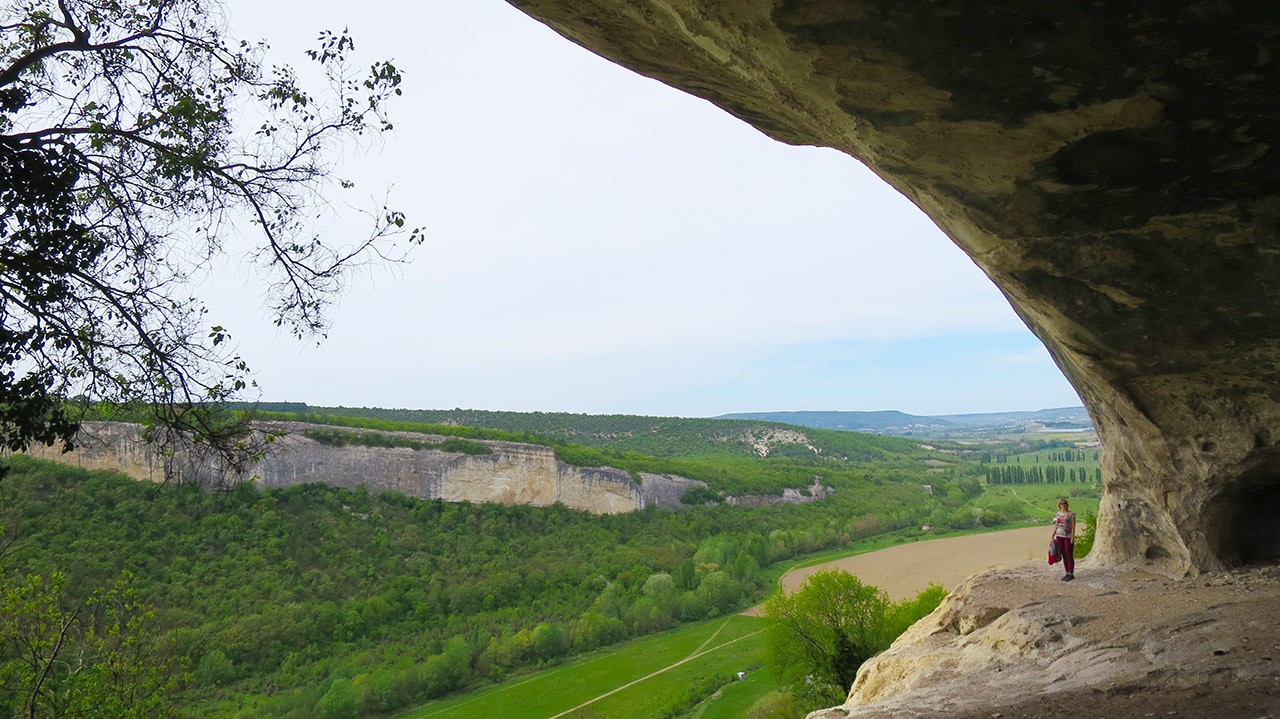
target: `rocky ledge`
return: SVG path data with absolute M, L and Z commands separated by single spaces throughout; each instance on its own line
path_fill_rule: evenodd
M 912 627 L 888 651 L 861 667 L 846 705 L 810 714 L 810 719 L 1038 719 L 1052 712 L 1122 719 L 1144 717 L 1234 717 L 1249 719 L 1280 718 L 1280 563 L 1178 579 L 1131 569 L 1078 569 L 1075 582 L 1062 582 L 1060 570 L 1029 562 L 976 575 L 965 582 L 935 612 Z

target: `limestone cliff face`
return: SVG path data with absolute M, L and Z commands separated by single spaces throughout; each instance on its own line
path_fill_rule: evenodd
M 215 465 L 191 454 L 168 456 L 140 440 L 138 425 L 92 423 L 82 432 L 80 448 L 66 456 L 51 448 L 32 449 L 35 455 L 88 468 L 120 471 L 138 479 L 159 481 L 169 477 L 206 483 L 229 483 L 252 477 L 262 487 L 278 487 L 315 482 L 351 488 L 363 486 L 372 491 L 391 490 L 419 498 L 545 506 L 560 502 L 569 507 L 599 513 L 630 512 L 650 505 L 679 508 L 679 497 L 696 482 L 678 477 L 643 475 L 643 485 L 636 483 L 627 472 L 613 468 L 579 468 L 558 461 L 549 447 L 510 442 L 483 441 L 493 452 L 483 456 L 422 449 L 324 445 L 301 434 L 307 426 L 293 423 L 262 460 L 241 476 L 231 476 Z M 404 433 L 408 439 L 438 442 L 446 438 Z
M 363 486 L 372 491 L 394 490 L 411 496 L 457 502 L 486 502 L 548 506 L 558 501 L 573 508 L 600 513 L 632 512 L 643 505 L 639 486 L 625 471 L 609 468 L 577 468 L 558 462 L 549 447 L 506 442 L 484 442 L 494 453 L 480 456 L 439 451 L 355 446 L 330 447 L 294 433 L 279 441 L 280 449 L 272 452 L 251 471 L 262 486 L 275 487 L 312 482 L 348 487 Z
M 1280 555 L 1280 534 L 1271 527 L 1280 502 L 1280 150 L 1280 4 L 1212 0 L 1177 3 L 940 3 L 917 0 L 508 0 L 571 40 L 644 74 L 707 99 L 780 141 L 838 148 L 860 159 L 924 210 L 995 281 L 1081 394 L 1102 437 L 1105 487 L 1095 552 L 1102 564 L 1149 566 L 1173 574 L 1225 568 Z
M 76 438 L 76 449 L 69 453 L 62 453 L 58 446 L 32 445 L 26 453 L 39 458 L 69 464 L 92 470 L 117 471 L 139 480 L 160 482 L 172 477 L 199 473 L 202 477 L 211 472 L 211 468 L 202 466 L 196 470 L 189 458 L 169 456 L 157 445 L 141 441 L 141 426 L 132 424 L 107 422 L 89 422 L 83 424 Z

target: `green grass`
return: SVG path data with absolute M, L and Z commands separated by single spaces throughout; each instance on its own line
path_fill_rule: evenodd
M 1100 486 L 1092 483 L 1058 484 L 991 485 L 973 502 L 979 507 L 991 507 L 1013 503 L 1018 505 L 1019 509 L 1030 516 L 1047 520 L 1056 515 L 1058 498 L 1068 497 L 1072 511 L 1082 518 L 1088 512 L 1097 512 L 1100 498 L 1087 496 L 1071 496 L 1071 490 L 1075 489 L 1091 493 L 1100 493 Z
M 427 704 L 400 716 L 404 719 L 479 719 L 500 716 L 504 719 L 545 719 L 563 714 L 566 719 L 588 719 L 625 716 L 634 719 L 656 718 L 700 677 L 738 672 L 764 663 L 763 619 L 737 615 L 691 625 L 619 645 L 561 666 L 506 681 L 502 684 Z
M 564 719 L 652 719 L 657 717 L 701 677 L 747 671 L 745 681 L 728 683 L 686 715 L 691 719 L 737 719 L 765 694 L 782 688 L 781 682 L 764 666 L 763 618 L 737 615 L 693 624 L 610 647 L 557 667 L 510 679 L 500 684 L 432 702 L 401 715 L 399 719 L 477 719 L 500 716 L 504 719 L 547 719 L 563 714 Z M 787 571 L 906 543 L 990 531 L 979 529 L 923 535 L 911 529 L 858 541 L 852 547 L 810 554 L 797 561 L 774 567 L 775 580 Z M 1056 489 L 1073 485 L 1032 485 L 1015 487 L 1020 494 L 1052 495 L 1049 507 L 1056 503 Z M 573 710 L 583 704 L 638 680 L 642 681 Z M 677 666 L 671 666 L 695 655 L 700 656 Z M 1009 492 L 994 492 L 1007 499 Z
M 768 693 L 782 689 L 784 683 L 766 666 L 754 671 L 748 671 L 743 681 L 736 681 L 722 688 L 720 692 L 704 701 L 688 715 L 688 719 L 741 719 L 757 701 Z
M 1094 458 L 1100 451 L 1096 449 L 1071 450 L 1057 449 L 1048 449 L 1029 452 L 1008 456 L 1007 464 L 1029 468 L 1035 466 L 1059 466 L 1078 470 L 1082 468 L 1086 469 L 1091 477 L 1096 469 L 1100 467 L 1100 460 Z M 1065 452 L 1083 452 L 1084 460 L 1077 460 L 1055 461 L 1050 459 L 1051 454 Z

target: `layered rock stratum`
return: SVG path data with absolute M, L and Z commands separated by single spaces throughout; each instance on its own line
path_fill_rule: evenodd
M 210 485 L 226 485 L 249 480 L 262 487 L 279 487 L 316 482 L 348 488 L 364 487 L 371 491 L 393 491 L 424 499 L 546 506 L 556 503 L 595 513 L 631 512 L 650 506 L 678 508 L 684 491 L 703 483 L 676 476 L 640 473 L 639 483 L 626 471 L 609 467 L 587 468 L 571 466 L 557 460 L 551 447 L 513 442 L 482 440 L 473 441 L 490 449 L 488 454 L 470 454 L 432 449 L 324 444 L 306 436 L 309 429 L 334 430 L 292 422 L 270 428 L 281 435 L 258 462 L 239 472 L 232 472 L 212 459 L 187 451 L 173 453 L 156 444 L 143 441 L 140 425 L 121 423 L 87 423 L 77 438 L 77 448 L 66 455 L 57 448 L 36 445 L 30 450 L 33 455 L 90 469 L 119 471 L 140 480 L 194 482 Z M 379 433 L 422 444 L 443 442 L 447 437 L 414 433 Z

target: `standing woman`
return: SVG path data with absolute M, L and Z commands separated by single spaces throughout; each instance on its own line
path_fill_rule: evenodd
M 1059 554 L 1062 559 L 1065 573 L 1061 581 L 1070 581 L 1074 579 L 1074 543 L 1076 524 L 1076 515 L 1070 511 L 1067 499 L 1063 498 L 1058 501 L 1058 511 L 1053 521 L 1054 529 L 1052 541 L 1056 544 Z

